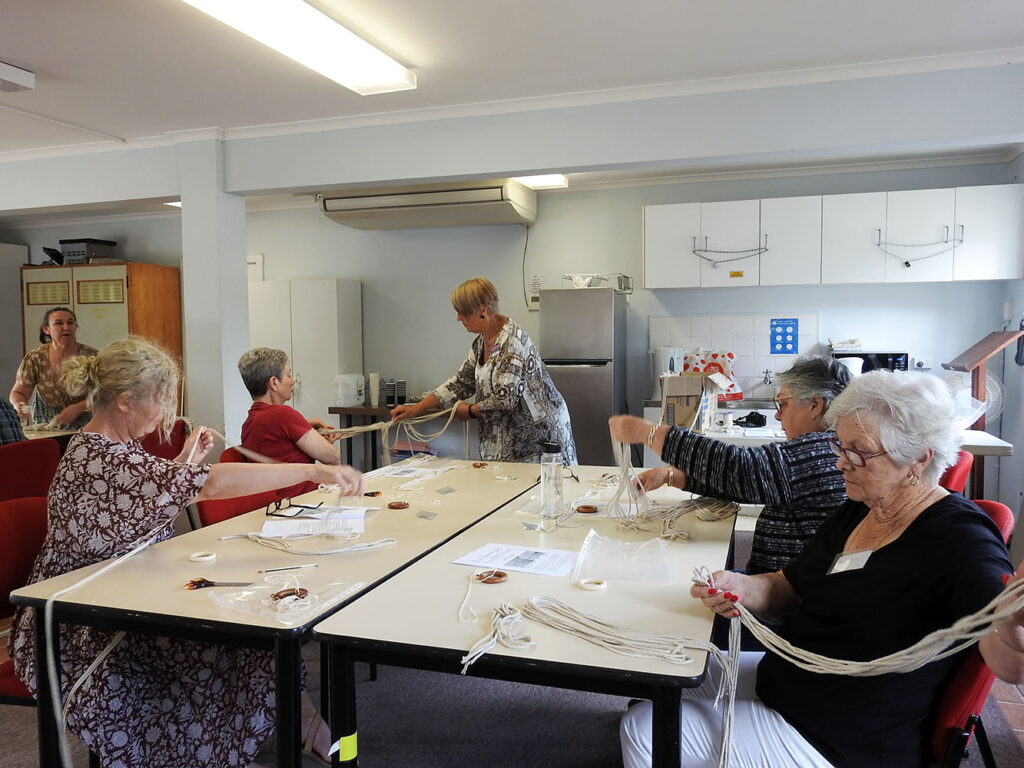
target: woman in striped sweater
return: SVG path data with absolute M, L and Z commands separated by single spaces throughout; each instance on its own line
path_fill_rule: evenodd
M 836 467 L 836 458 L 828 444 L 824 416 L 830 404 L 851 379 L 848 369 L 836 360 L 820 356 L 800 357 L 789 370 L 777 376 L 781 388 L 775 400 L 778 418 L 788 440 L 755 447 L 739 447 L 674 426 L 657 426 L 637 417 L 625 415 L 611 417 L 609 422 L 612 439 L 627 443 L 647 443 L 669 466 L 647 470 L 638 477 L 647 491 L 667 484 L 697 494 L 764 506 L 755 528 L 750 559 L 746 567 L 748 573 L 778 572 L 792 557 L 799 553 L 827 516 L 847 499 L 842 474 Z

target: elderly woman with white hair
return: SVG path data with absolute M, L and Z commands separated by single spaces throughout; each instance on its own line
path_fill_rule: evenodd
M 910 647 L 925 636 L 979 610 L 1021 576 L 1014 574 L 1000 533 L 989 517 L 971 502 L 938 486 L 942 471 L 954 462 L 959 442 L 954 405 L 944 383 L 926 374 L 874 371 L 853 380 L 833 402 L 826 416 L 837 432 L 832 444 L 850 499 L 828 518 L 802 553 L 777 573 L 752 575 L 723 571 L 713 573 L 713 586 L 693 585 L 691 595 L 719 614 L 734 618 L 739 602 L 796 647 L 831 658 L 870 661 Z M 932 661 L 911 672 L 855 677 L 807 671 L 772 653 L 743 655 L 736 701 L 732 766 L 922 766 L 929 762 L 928 741 L 936 698 L 960 655 Z M 714 746 L 719 742 L 720 714 L 714 711 L 707 682 L 682 700 L 681 763 L 688 768 L 716 765 Z M 1012 683 L 1024 682 L 1024 613 L 1021 609 L 979 641 L 979 652 L 996 675 Z M 623 718 L 621 730 L 624 765 L 629 768 L 650 764 L 651 706 L 646 701 L 631 708 Z

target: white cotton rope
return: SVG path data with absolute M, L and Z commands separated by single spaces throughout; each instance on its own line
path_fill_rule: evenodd
M 466 674 L 469 666 L 499 643 L 506 647 L 517 650 L 533 648 L 535 644 L 531 637 L 521 632 L 523 614 L 508 603 L 503 603 L 493 612 L 490 632 L 478 641 L 474 645 L 461 660 L 462 665 L 461 674 Z
M 322 430 L 322 435 L 340 435 L 342 439 L 347 439 L 366 432 L 377 431 L 381 432 L 381 443 L 384 450 L 385 464 L 391 464 L 391 456 L 403 432 L 407 441 L 429 443 L 443 435 L 452 424 L 459 402 L 453 407 L 415 417 L 411 417 L 397 421 L 392 420 L 340 429 Z M 422 432 L 413 425 L 436 419 L 449 414 L 443 428 L 435 432 Z M 396 436 L 394 442 L 389 442 L 389 434 L 392 427 L 396 428 Z M 466 441 L 466 452 L 469 456 L 469 438 L 467 432 Z
M 291 542 L 298 540 L 303 540 L 323 536 L 331 538 L 351 541 L 359 537 L 358 533 L 348 535 L 328 534 L 302 534 L 280 537 L 265 536 L 258 532 L 251 532 L 244 534 L 237 534 L 220 537 L 221 541 L 240 538 L 245 538 L 267 547 L 299 555 L 310 555 L 317 556 L 374 550 L 395 545 L 398 540 L 390 537 L 381 539 L 371 542 L 364 542 L 354 543 L 344 547 L 326 550 L 309 550 L 301 548 Z

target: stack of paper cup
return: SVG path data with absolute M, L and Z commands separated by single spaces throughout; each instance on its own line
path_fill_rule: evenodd
M 378 407 L 380 398 L 380 373 L 373 372 L 368 374 L 368 378 L 369 398 L 371 407 Z

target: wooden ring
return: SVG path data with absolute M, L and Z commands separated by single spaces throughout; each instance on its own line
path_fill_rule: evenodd
M 473 468 L 485 468 L 488 464 L 485 462 L 475 462 L 472 464 Z
M 299 599 L 303 599 L 307 597 L 309 593 L 307 589 L 300 587 L 296 588 L 287 588 L 279 591 L 272 594 L 272 599 L 276 600 L 280 600 L 293 596 Z
M 409 507 L 409 503 L 404 501 L 394 501 L 387 504 L 388 508 L 395 510 L 405 509 Z
M 500 583 L 505 581 L 509 578 L 506 572 L 498 570 L 491 570 L 489 571 L 485 571 L 475 574 L 474 578 L 478 583 L 493 584 Z
M 368 497 L 378 497 L 382 495 L 382 491 L 378 490 L 368 491 L 363 494 L 363 496 Z
M 586 514 L 592 514 L 598 512 L 598 508 L 596 505 L 588 504 L 583 504 L 585 505 L 580 505 L 576 508 L 576 512 Z

